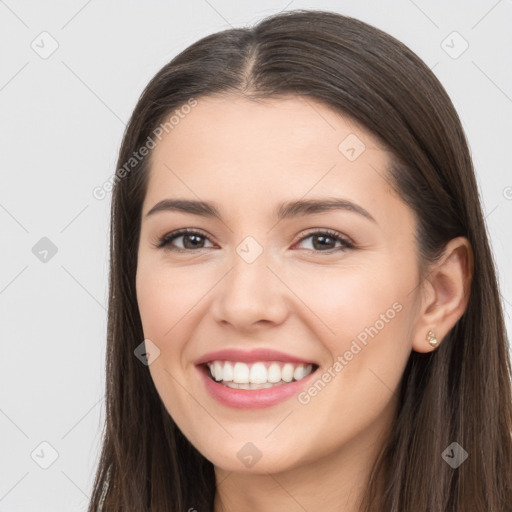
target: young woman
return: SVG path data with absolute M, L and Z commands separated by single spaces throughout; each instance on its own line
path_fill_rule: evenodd
M 191 511 L 504 512 L 512 510 L 512 421 L 511 368 L 497 282 L 468 146 L 459 119 L 445 91 L 428 67 L 404 45 L 381 31 L 355 19 L 323 11 L 292 11 L 267 18 L 252 28 L 227 30 L 201 39 L 178 55 L 151 80 L 138 102 L 124 136 L 113 189 L 105 433 L 89 511 Z

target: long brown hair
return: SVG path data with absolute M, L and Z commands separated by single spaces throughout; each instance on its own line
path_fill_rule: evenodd
M 403 375 L 394 430 L 375 464 L 361 510 L 387 512 L 511 512 L 512 506 L 512 405 L 510 357 L 495 269 L 486 231 L 472 162 L 461 123 L 450 99 L 435 75 L 412 51 L 391 36 L 356 19 L 325 11 L 296 10 L 269 17 L 250 28 L 230 29 L 206 37 L 188 47 L 158 72 L 142 93 L 124 134 L 112 196 L 108 336 L 106 371 L 106 419 L 102 449 L 89 511 L 199 511 L 212 511 L 216 487 L 213 464 L 200 454 L 181 433 L 161 402 L 147 368 L 133 354 L 144 338 L 136 297 L 135 280 L 142 204 L 146 191 L 150 154 L 134 163 L 131 158 L 173 111 L 213 93 L 237 94 L 253 100 L 294 95 L 317 100 L 355 120 L 377 137 L 392 154 L 394 162 L 389 171 L 393 185 L 418 218 L 417 239 L 422 263 L 435 261 L 450 238 L 466 236 L 474 254 L 474 275 L 467 309 L 436 351 L 426 354 L 412 352 Z M 468 458 L 455 470 L 442 459 L 442 452 L 455 441 L 468 453 Z

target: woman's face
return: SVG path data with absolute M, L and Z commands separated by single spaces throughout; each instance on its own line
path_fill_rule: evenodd
M 218 468 L 237 472 L 272 473 L 299 468 L 323 460 L 334 460 L 338 453 L 356 459 L 362 450 L 369 449 L 391 424 L 397 403 L 396 391 L 411 351 L 420 295 L 414 216 L 410 208 L 391 190 L 387 170 L 389 155 L 367 131 L 323 105 L 309 99 L 267 100 L 259 103 L 240 98 L 204 97 L 164 135 L 153 151 L 148 188 L 143 207 L 136 283 L 138 303 L 150 359 L 149 371 L 167 411 L 190 442 Z M 169 236 L 185 227 L 194 233 Z M 165 236 L 168 245 L 158 247 Z

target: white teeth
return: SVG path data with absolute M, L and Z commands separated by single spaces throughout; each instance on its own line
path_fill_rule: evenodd
M 250 375 L 249 379 L 251 383 L 262 384 L 267 382 L 267 370 L 263 363 L 256 363 L 252 365 L 250 371 Z
M 242 362 L 218 361 L 213 361 L 208 364 L 212 377 L 218 382 L 222 382 L 229 387 L 241 389 L 261 389 L 273 386 L 300 380 L 309 375 L 312 371 L 312 364 L 304 365 L 305 364 L 270 362 L 256 362 L 251 364 L 247 364 Z
M 269 383 L 276 383 L 280 381 L 281 379 L 281 369 L 278 363 L 272 362 L 274 363 L 271 363 L 267 371 L 267 379 Z
M 240 362 L 236 362 L 233 369 L 233 382 L 241 384 L 249 384 L 249 368 L 247 364 Z M 218 362 L 216 361 L 214 364 Z
M 272 387 L 275 385 L 269 382 L 268 382 L 261 384 L 255 384 L 251 383 L 247 384 L 239 384 L 231 382 L 227 382 L 224 384 L 228 387 L 238 389 L 262 389 Z M 284 382 L 280 382 L 280 384 L 284 384 Z
M 219 381 L 223 380 L 223 367 L 220 361 L 215 361 L 213 366 L 214 368 L 214 372 L 213 377 L 214 375 L 215 380 Z
M 294 372 L 294 366 L 290 363 L 286 363 L 283 367 L 281 371 L 282 379 L 286 382 L 291 382 L 293 378 Z
M 225 382 L 229 382 L 233 381 L 234 377 L 233 365 L 229 362 L 225 362 L 224 364 L 222 376 L 222 380 Z
M 296 380 L 301 380 L 305 375 L 305 369 L 303 365 L 300 365 L 296 367 L 293 374 L 293 378 Z

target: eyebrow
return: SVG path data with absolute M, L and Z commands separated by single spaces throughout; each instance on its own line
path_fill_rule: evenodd
M 323 199 L 315 199 L 290 201 L 282 203 L 274 210 L 274 216 L 279 220 L 339 210 L 351 211 L 360 215 L 375 223 L 377 223 L 373 216 L 364 208 L 348 200 L 336 198 L 327 198 Z M 164 199 L 153 206 L 146 216 L 147 217 L 161 211 L 175 211 L 222 220 L 222 217 L 218 208 L 212 202 L 183 199 Z

